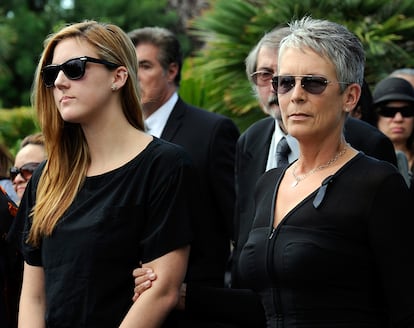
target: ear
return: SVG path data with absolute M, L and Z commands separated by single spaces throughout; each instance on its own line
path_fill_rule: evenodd
M 113 73 L 113 80 L 112 85 L 116 85 L 116 89 L 120 89 L 126 82 L 128 78 L 128 72 L 125 66 L 120 66 L 116 68 Z
M 168 69 L 167 73 L 168 75 L 168 81 L 170 82 L 174 82 L 175 78 L 176 77 L 178 73 L 179 67 L 177 63 L 170 63 Z
M 358 83 L 353 83 L 346 88 L 343 94 L 343 110 L 346 112 L 350 112 L 356 107 L 358 102 L 361 95 L 361 87 Z

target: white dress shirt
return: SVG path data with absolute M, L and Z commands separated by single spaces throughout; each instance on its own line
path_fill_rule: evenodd
M 165 103 L 153 113 L 146 119 L 145 118 L 145 123 L 146 131 L 150 134 L 156 137 L 160 138 L 161 135 L 168 119 L 178 99 L 178 95 L 175 91 L 171 96 L 166 103 Z

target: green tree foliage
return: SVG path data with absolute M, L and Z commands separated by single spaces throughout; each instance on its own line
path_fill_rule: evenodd
M 191 52 L 192 43 L 190 38 L 187 34 L 178 14 L 168 6 L 168 0 L 142 0 L 138 1 L 122 0 L 105 0 L 85 1 L 75 0 L 71 2 L 59 0 L 1 0 L 0 5 L 0 108 L 11 108 L 30 105 L 30 95 L 33 78 L 36 66 L 43 47 L 43 41 L 47 35 L 55 31 L 64 24 L 81 21 L 85 19 L 95 19 L 101 21 L 115 23 L 126 31 L 139 27 L 156 25 L 166 27 L 174 31 L 182 42 L 186 54 Z M 62 6 L 63 3 L 72 3 L 72 6 Z
M 169 0 L 142 0 L 138 1 L 122 0 L 95 0 L 89 1 L 73 0 L 72 7 L 62 6 L 63 0 L 0 0 L 0 108 L 11 108 L 30 105 L 30 91 L 34 73 L 42 48 L 44 38 L 63 24 L 88 19 L 113 22 L 127 31 L 138 27 L 155 25 L 167 27 L 177 33 L 183 46 L 186 57 L 180 94 L 186 100 L 194 104 L 232 117 L 242 130 L 263 115 L 252 93 L 245 74 L 244 60 L 251 49 L 264 34 L 273 28 L 304 15 L 311 15 L 315 18 L 326 18 L 346 25 L 359 36 L 363 43 L 367 54 L 366 77 L 371 86 L 393 70 L 400 67 L 414 67 L 414 40 L 414 1 L 408 0 L 210 0 L 210 8 L 194 19 L 188 27 L 183 26 L 178 13 L 168 5 Z
M 414 4 L 411 0 L 265 0 L 212 0 L 211 10 L 204 12 L 201 16 L 194 19 L 191 25 L 193 34 L 205 42 L 205 46 L 198 52 L 194 62 L 192 76 L 202 77 L 200 83 L 207 93 L 205 106 L 213 110 L 235 116 L 241 123 L 242 129 L 260 116 L 256 100 L 252 97 L 250 87 L 244 72 L 244 60 L 252 48 L 262 36 L 273 28 L 285 24 L 293 18 L 299 18 L 305 15 L 310 15 L 315 18 L 324 18 L 344 24 L 360 38 L 366 51 L 367 61 L 365 73 L 367 81 L 371 86 L 393 70 L 400 67 L 414 67 L 413 46 L 412 36 L 414 35 Z
M 31 108 L 24 107 L 20 107 L 10 110 L 0 109 L 0 143 L 6 145 L 13 155 L 15 155 L 19 147 L 21 140 L 27 135 L 41 130 L 40 129 L 36 121 L 35 114 Z

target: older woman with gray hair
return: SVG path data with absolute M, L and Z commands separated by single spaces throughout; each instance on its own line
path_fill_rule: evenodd
M 366 57 L 360 40 L 344 26 L 333 22 L 305 17 L 289 24 L 292 33 L 282 40 L 279 51 L 278 74 L 273 80 L 273 87 L 277 90 L 282 119 L 287 131 L 299 141 L 300 157 L 285 168 L 275 168 L 263 174 L 256 185 L 255 196 L 256 211 L 251 231 L 240 256 L 239 269 L 242 281 L 260 294 L 265 309 L 268 327 L 412 327 L 414 323 L 413 278 L 414 266 L 411 260 L 414 243 L 411 237 L 414 223 L 409 214 L 410 195 L 407 186 L 395 166 L 387 162 L 375 159 L 355 149 L 344 140 L 344 124 L 349 112 L 355 107 L 360 97 Z

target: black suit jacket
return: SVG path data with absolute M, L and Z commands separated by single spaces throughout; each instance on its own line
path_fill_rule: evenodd
M 247 239 L 254 216 L 254 209 L 253 194 L 257 180 L 265 172 L 271 140 L 275 126 L 275 120 L 271 116 L 258 121 L 248 128 L 239 138 L 236 149 L 236 189 L 235 228 L 235 247 L 232 257 L 232 285 L 240 288 L 237 276 L 237 269 L 239 254 L 243 246 Z M 392 142 L 381 132 L 373 126 L 361 120 L 350 117 L 348 117 L 345 123 L 344 132 L 346 140 L 356 149 L 376 158 L 388 161 L 396 165 L 397 162 Z
M 190 205 L 195 211 L 196 216 L 194 224 L 195 238 L 191 249 L 186 281 L 214 285 L 223 285 L 225 268 L 230 252 L 230 241 L 233 234 L 233 224 L 235 199 L 234 174 L 235 146 L 239 135 L 239 130 L 232 120 L 228 117 L 189 105 L 179 98 L 170 115 L 160 138 L 182 146 L 192 158 L 195 169 L 195 193 Z

